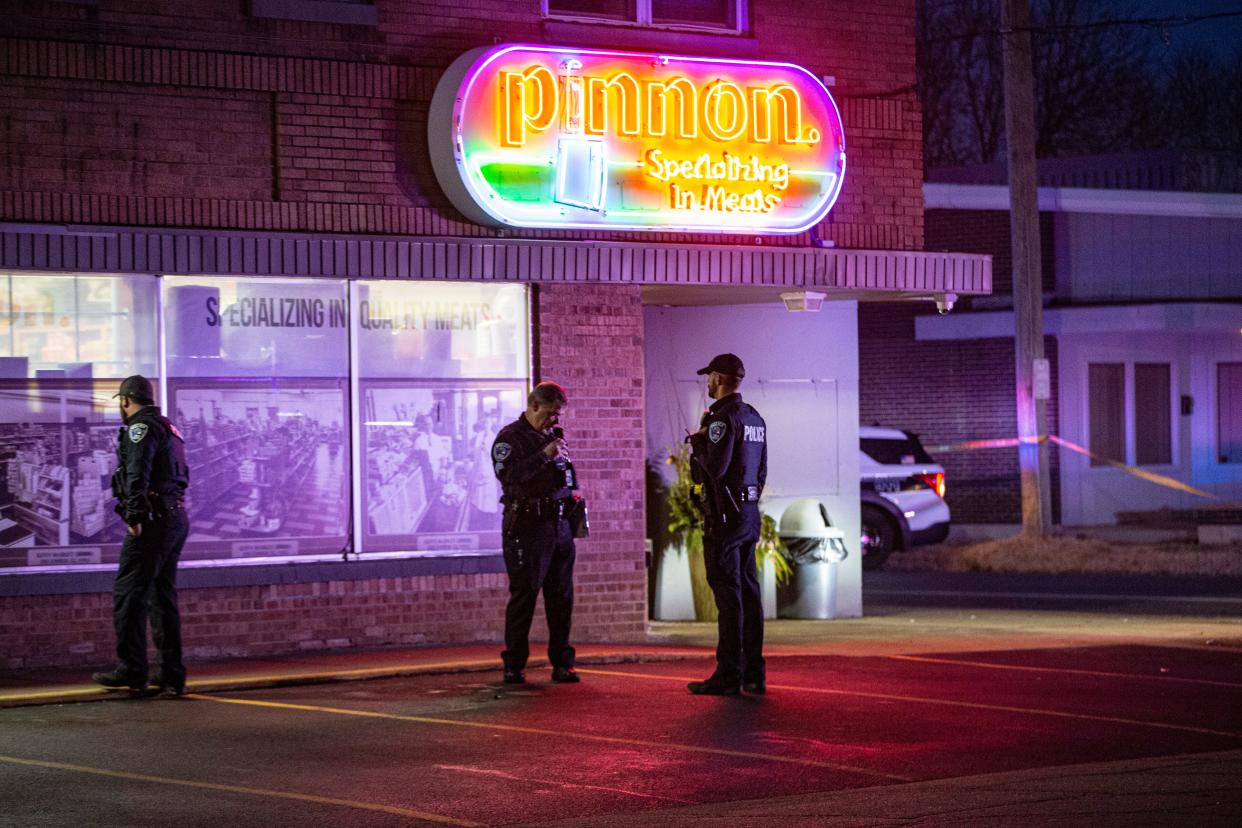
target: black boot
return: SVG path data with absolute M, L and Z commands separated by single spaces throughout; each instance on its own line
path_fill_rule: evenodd
M 120 689 L 125 688 L 136 691 L 144 691 L 148 685 L 145 677 L 139 677 L 133 674 L 123 667 L 119 667 L 109 672 L 97 672 L 92 675 L 93 681 L 105 687 L 113 689 Z
M 575 668 L 559 666 L 553 668 L 551 679 L 554 683 L 580 683 L 580 678 L 574 669 Z
M 161 674 L 157 673 L 149 680 L 148 685 L 147 692 L 152 695 L 162 698 L 173 698 L 181 696 L 186 692 L 184 680 L 178 683 L 165 680 Z
M 728 681 L 714 675 L 703 681 L 688 682 L 687 688 L 692 694 L 699 695 L 737 696 L 741 693 L 740 683 L 736 681 Z

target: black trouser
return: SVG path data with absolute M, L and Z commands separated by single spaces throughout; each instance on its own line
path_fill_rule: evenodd
M 573 600 L 573 571 L 575 559 L 575 547 L 568 521 L 563 517 L 555 516 L 541 518 L 533 514 L 518 516 L 516 524 L 503 538 L 503 554 L 508 575 L 510 596 L 505 613 L 505 649 L 501 654 L 506 670 L 523 670 L 530 654 L 528 638 L 538 595 L 542 591 L 549 635 L 548 656 L 553 667 L 573 667 L 576 650 L 569 644 Z
M 725 683 L 765 680 L 765 664 L 762 653 L 764 619 L 761 592 L 755 560 L 755 549 L 760 533 L 760 514 L 756 503 L 743 503 L 736 524 L 721 531 L 709 531 L 704 538 L 704 555 L 708 582 L 712 590 L 718 612 L 718 637 L 716 677 Z
M 189 520 L 184 508 L 177 508 L 160 518 L 143 522 L 140 536 L 126 533 L 121 550 L 119 567 L 114 587 L 114 621 L 117 639 L 117 653 L 120 664 L 127 674 L 139 680 L 145 679 L 148 674 L 146 627 L 149 612 L 154 642 L 158 652 L 160 677 L 167 686 L 184 686 L 185 668 L 183 663 L 180 622 L 175 585 L 177 564 L 189 530 Z

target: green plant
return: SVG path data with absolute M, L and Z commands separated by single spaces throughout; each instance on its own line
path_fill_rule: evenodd
M 696 486 L 691 479 L 689 447 L 684 444 L 669 452 L 666 464 L 674 466 L 675 478 L 667 488 L 668 530 L 673 540 L 686 550 L 690 570 L 692 593 L 696 619 L 700 621 L 713 621 L 717 618 L 715 603 L 707 581 L 703 545 L 704 518 L 695 495 Z
M 695 496 L 695 485 L 691 479 L 689 447 L 684 444 L 669 453 L 666 463 L 675 467 L 675 479 L 668 487 L 667 499 L 669 514 L 668 531 L 680 542 L 687 542 L 691 534 L 697 533 L 701 539 L 704 522 L 704 518 Z
M 788 550 L 779 535 L 775 519 L 766 513 L 761 516 L 761 531 L 755 554 L 757 562 L 766 561 L 772 566 L 777 583 L 787 583 L 793 575 L 792 567 L 789 561 Z
M 675 467 L 676 477 L 668 489 L 667 499 L 670 519 L 668 530 L 679 542 L 684 543 L 691 556 L 701 555 L 704 518 L 695 496 L 695 485 L 691 480 L 689 446 L 683 445 L 669 452 L 666 463 Z M 775 519 L 764 513 L 761 518 L 761 530 L 755 553 L 757 562 L 761 565 L 765 562 L 771 565 L 778 583 L 786 583 L 792 577 L 792 568 L 789 561 L 788 551 L 780 537 Z

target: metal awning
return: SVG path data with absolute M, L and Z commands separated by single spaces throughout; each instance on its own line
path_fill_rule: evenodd
M 648 301 L 658 302 L 662 288 L 671 297 L 683 288 L 741 288 L 733 301 L 750 294 L 755 302 L 777 297 L 780 290 L 812 289 L 831 294 L 831 298 L 900 298 L 945 293 L 975 295 L 991 293 L 992 265 L 990 256 L 957 253 L 840 249 L 814 247 L 756 246 L 439 237 L 364 236 L 122 228 L 0 223 L 0 269 L 79 273 L 122 273 L 500 281 L 543 283 L 589 282 L 644 285 Z

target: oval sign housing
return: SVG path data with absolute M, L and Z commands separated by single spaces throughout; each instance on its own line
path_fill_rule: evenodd
M 633 230 L 750 233 L 799 233 L 823 219 L 840 193 L 845 171 L 844 138 L 839 110 L 821 81 L 808 70 L 792 64 L 509 44 L 466 52 L 453 63 L 437 85 L 429 115 L 429 144 L 436 177 L 456 208 L 473 221 L 504 226 L 558 229 Z

